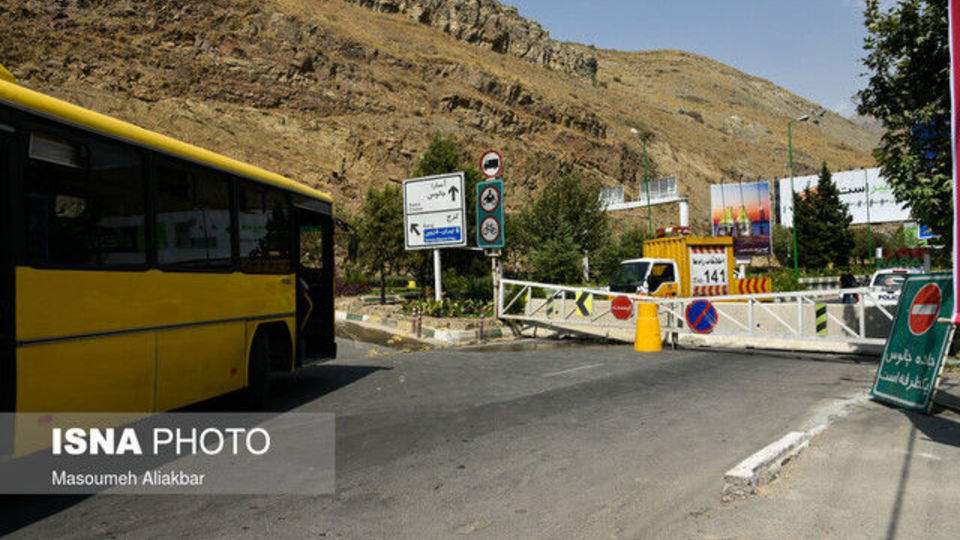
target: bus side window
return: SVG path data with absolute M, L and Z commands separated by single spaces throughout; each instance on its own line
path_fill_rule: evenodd
M 155 168 L 156 188 L 156 238 L 158 262 L 161 266 L 189 268 L 218 268 L 229 269 L 232 262 L 230 182 L 226 176 L 218 173 L 191 168 L 179 163 L 160 161 Z
M 141 266 L 146 265 L 143 162 L 139 151 L 106 141 L 92 139 L 74 140 L 70 138 L 31 132 L 28 154 L 24 169 L 24 199 L 25 253 L 28 263 L 44 265 L 86 268 Z
M 247 181 L 240 181 L 239 226 L 240 265 L 243 272 L 288 274 L 293 272 L 291 252 L 292 243 L 289 204 L 286 196 L 283 192 Z

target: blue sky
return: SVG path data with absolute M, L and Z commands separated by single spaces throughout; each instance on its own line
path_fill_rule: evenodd
M 515 5 L 523 16 L 536 20 L 557 39 L 622 50 L 678 49 L 708 56 L 748 73 L 761 77 L 846 116 L 854 112 L 850 97 L 865 84 L 859 59 L 864 55 L 862 47 L 864 37 L 862 0 L 559 0 L 502 0 L 508 4 Z

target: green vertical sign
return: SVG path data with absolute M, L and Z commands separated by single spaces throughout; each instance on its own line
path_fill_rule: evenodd
M 500 248 L 504 247 L 504 228 L 503 179 L 496 179 L 477 183 L 477 205 L 476 218 L 477 246 L 486 249 Z
M 886 344 L 871 392 L 874 397 L 906 408 L 925 412 L 929 410 L 934 392 L 953 329 L 952 325 L 937 321 L 951 316 L 953 304 L 951 275 L 944 273 L 909 276 L 904 282 L 892 330 Z

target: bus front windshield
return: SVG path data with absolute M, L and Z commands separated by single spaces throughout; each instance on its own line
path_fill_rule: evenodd
M 612 283 L 616 285 L 640 285 L 646 276 L 649 266 L 649 262 L 629 262 L 621 264 L 620 268 Z

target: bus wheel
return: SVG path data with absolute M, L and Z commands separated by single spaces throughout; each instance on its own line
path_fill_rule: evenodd
M 257 332 L 252 343 L 248 365 L 248 384 L 243 393 L 243 405 L 247 410 L 256 411 L 265 410 L 269 404 L 269 398 L 270 382 L 269 378 L 270 368 L 270 346 L 268 334 L 264 332 Z

